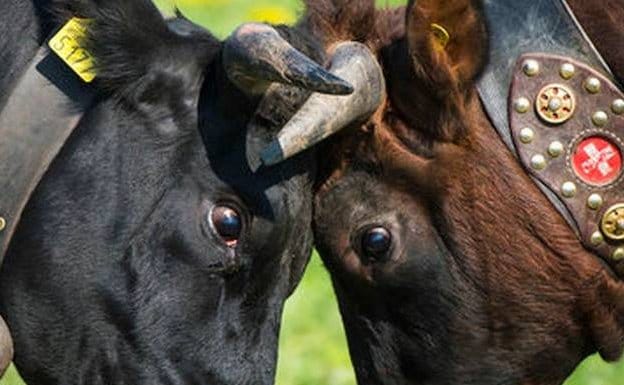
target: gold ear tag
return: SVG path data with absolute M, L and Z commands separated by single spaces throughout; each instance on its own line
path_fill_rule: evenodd
M 94 68 L 94 60 L 89 51 L 80 44 L 86 35 L 86 31 L 89 21 L 84 19 L 72 18 L 52 38 L 48 44 L 51 50 L 85 82 L 88 83 L 92 82 L 96 75 Z
M 444 50 L 448 44 L 451 37 L 449 33 L 446 28 L 441 25 L 433 22 L 430 26 L 431 28 L 431 32 L 434 38 L 437 43 L 437 50 Z

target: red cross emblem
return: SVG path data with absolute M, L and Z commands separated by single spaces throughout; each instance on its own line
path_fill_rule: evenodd
M 585 182 L 592 185 L 599 186 L 610 184 L 618 178 L 622 169 L 622 155 L 618 147 L 609 140 L 603 137 L 594 136 L 584 139 L 577 147 L 573 155 L 572 162 L 574 170 L 578 177 Z

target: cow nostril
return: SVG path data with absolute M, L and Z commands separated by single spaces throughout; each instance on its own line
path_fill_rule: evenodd
M 212 210 L 210 218 L 212 226 L 217 233 L 224 241 L 228 247 L 236 247 L 242 231 L 242 220 L 240 214 L 234 209 L 228 206 L 217 206 Z
M 362 250 L 366 258 L 373 261 L 385 261 L 392 244 L 392 235 L 385 227 L 373 227 L 364 232 L 362 239 Z

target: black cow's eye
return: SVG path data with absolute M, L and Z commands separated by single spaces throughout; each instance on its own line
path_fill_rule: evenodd
M 210 219 L 213 227 L 217 233 L 225 242 L 230 247 L 235 247 L 237 244 L 241 234 L 243 225 L 241 216 L 236 210 L 228 206 L 217 206 L 211 211 Z
M 367 259 L 374 261 L 385 261 L 392 245 L 392 235 L 385 227 L 374 227 L 365 231 L 362 236 L 361 243 L 362 252 Z

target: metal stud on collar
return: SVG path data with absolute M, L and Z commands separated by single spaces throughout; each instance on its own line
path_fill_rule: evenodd
M 7 223 L 5 218 L 0 216 L 0 233 L 4 231 L 6 227 Z
M 528 127 L 524 127 L 520 132 L 519 138 L 522 143 L 527 144 L 528 144 L 534 141 L 535 135 L 534 130 Z
M 611 108 L 613 113 L 617 114 L 615 115 L 620 115 L 624 114 L 624 100 L 622 99 L 616 99 L 612 104 Z
M 559 141 L 554 141 L 549 145 L 548 152 L 551 157 L 556 158 L 562 155 L 565 150 L 564 145 Z
M 523 71 L 527 76 L 532 77 L 538 74 L 540 70 L 540 66 L 538 62 L 536 60 L 532 59 L 527 59 L 523 64 Z
M 576 69 L 575 68 L 573 64 L 569 63 L 566 63 L 561 66 L 560 71 L 560 75 L 563 79 L 568 80 L 572 78 L 575 74 Z
M 572 198 L 576 195 L 577 191 L 577 186 L 572 182 L 564 182 L 561 188 L 561 191 L 564 197 L 568 198 Z
M 546 160 L 544 156 L 540 154 L 538 154 L 533 156 L 531 160 L 531 164 L 532 168 L 539 171 L 545 169 L 547 165 L 547 164 Z
M 608 123 L 609 119 L 608 114 L 604 111 L 597 111 L 593 114 L 592 119 L 593 124 L 598 127 L 602 127 L 604 126 Z
M 604 244 L 604 237 L 600 231 L 596 231 L 591 235 L 591 239 L 590 240 L 591 244 L 595 246 L 600 246 L 603 242 Z
M 600 194 L 594 193 L 589 196 L 587 200 L 587 206 L 592 210 L 597 210 L 601 208 L 604 202 L 603 198 Z
M 514 102 L 514 109 L 519 113 L 525 113 L 529 111 L 530 107 L 530 101 L 526 98 L 523 97 L 518 99 Z
M 616 204 L 608 209 L 603 216 L 601 223 L 601 229 L 605 236 L 612 240 L 624 240 L 624 204 Z
M 587 91 L 592 94 L 597 94 L 601 89 L 601 83 L 599 79 L 595 77 L 589 77 L 585 82 L 584 86 Z

